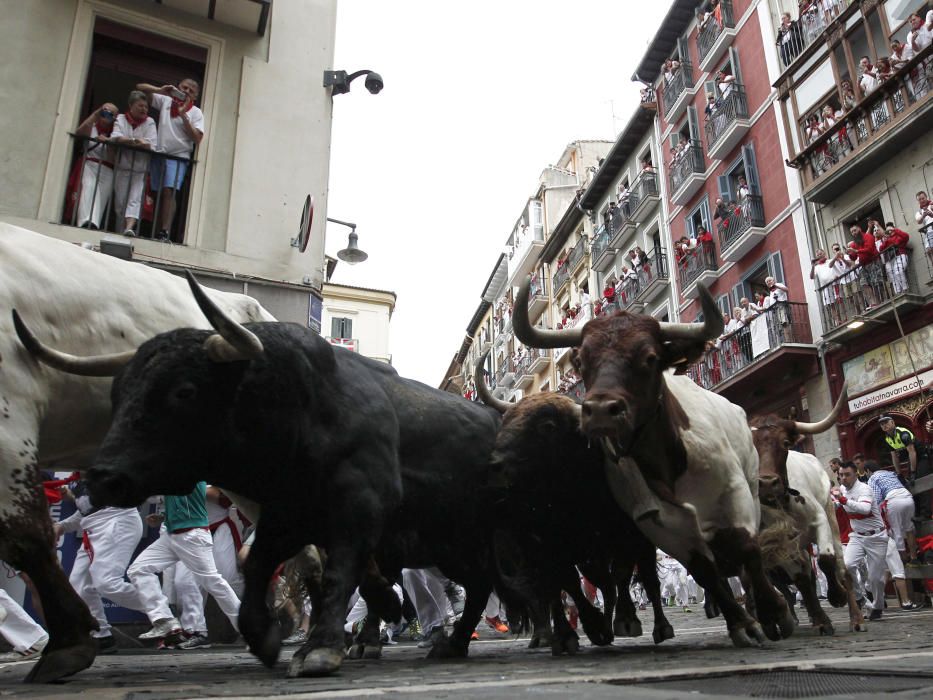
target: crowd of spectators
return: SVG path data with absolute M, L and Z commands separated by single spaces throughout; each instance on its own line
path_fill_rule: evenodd
M 800 54 L 802 50 L 816 39 L 826 28 L 845 8 L 849 4 L 849 0 L 799 0 L 797 18 L 793 19 L 790 11 L 782 14 L 776 41 L 785 68 Z
M 104 103 L 81 122 L 74 133 L 83 140 L 81 158 L 77 161 L 69 182 L 66 206 L 66 220 L 80 227 L 95 230 L 108 227 L 107 220 L 112 202 L 115 229 L 127 236 L 136 236 L 140 231 L 139 220 L 144 217 L 154 221 L 155 239 L 168 241 L 175 214 L 176 196 L 184 181 L 191 154 L 204 136 L 204 116 L 195 104 L 200 88 L 198 81 L 188 78 L 175 85 L 156 86 L 141 82 L 129 94 L 123 114 L 112 101 Z M 159 111 L 158 121 L 149 116 L 150 109 Z
M 883 302 L 908 290 L 907 273 L 911 246 L 909 234 L 888 221 L 883 227 L 877 219 L 869 219 L 864 230 L 857 224 L 851 225 L 849 231 L 851 239 L 844 248 L 839 242 L 831 245 L 831 256 L 820 248 L 811 262 L 811 277 L 821 298 L 826 317 L 834 326 L 841 325 L 853 312 L 870 311 Z M 933 209 L 925 192 L 918 192 L 917 197 L 920 208 L 915 216 L 921 226 L 928 222 L 923 230 L 928 232 L 933 221 Z M 933 244 L 928 233 L 924 233 L 924 241 L 929 256 Z
M 859 90 L 857 94 L 851 80 L 847 77 L 840 81 L 838 96 L 805 119 L 804 132 L 807 143 L 813 143 L 843 120 L 844 125 L 835 129 L 833 134 L 814 154 L 812 164 L 817 176 L 827 170 L 854 148 L 850 133 L 851 121 L 849 114 L 861 100 L 875 92 L 899 73 L 916 54 L 933 44 L 933 9 L 924 17 L 915 13 L 910 16 L 909 21 L 911 28 L 904 43 L 894 38 L 890 43 L 891 56 L 880 56 L 873 63 L 871 57 L 864 55 L 859 58 L 859 74 L 855 84 Z M 913 67 L 906 79 L 905 83 L 914 100 L 927 94 L 933 62 L 927 61 L 924 65 Z M 882 99 L 874 103 L 869 111 L 872 127 L 876 129 L 890 120 L 887 103 Z

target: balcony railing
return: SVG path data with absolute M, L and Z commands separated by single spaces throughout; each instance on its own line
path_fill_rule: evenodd
M 859 5 L 848 0 L 823 0 L 823 2 L 814 2 L 807 12 L 794 21 L 786 28 L 779 27 L 777 35 L 776 44 L 779 56 L 783 69 L 787 69 L 803 53 L 805 49 L 819 39 L 830 24 L 844 12 L 849 5 Z
M 569 280 L 570 272 L 568 263 L 565 260 L 564 264 L 559 266 L 553 277 L 552 284 L 552 291 L 555 296 L 559 293 L 564 284 Z
M 697 44 L 698 56 L 701 63 L 713 47 L 722 33 L 723 28 L 734 28 L 732 0 L 720 0 L 716 11 L 708 20 L 705 26 L 698 31 L 697 38 Z
M 682 60 L 678 69 L 674 72 L 670 82 L 665 82 L 662 101 L 664 106 L 665 118 L 669 119 L 671 115 L 671 110 L 686 90 L 693 86 L 692 64 L 686 60 Z
M 605 227 L 601 227 L 600 231 L 596 235 L 591 246 L 591 259 L 596 260 L 607 250 L 609 242 L 609 234 Z
M 748 119 L 747 99 L 743 87 L 737 84 L 733 84 L 726 97 L 718 99 L 715 109 L 706 123 L 705 128 L 708 149 L 712 149 L 721 136 L 734 124 L 737 119 Z
M 705 162 L 702 145 L 698 140 L 691 140 L 688 146 L 679 152 L 669 165 L 671 186 L 671 193 L 677 192 L 690 176 L 696 174 L 701 174 L 705 172 Z
M 179 243 L 183 242 L 188 203 L 188 189 L 196 162 L 185 158 L 156 153 L 148 149 L 97 140 L 89 137 L 71 134 L 75 144 L 75 157 L 65 195 L 65 206 L 62 219 L 63 224 Z M 160 218 L 166 188 L 171 188 L 176 202 L 176 211 L 166 237 L 159 235 L 162 229 Z M 181 168 L 168 168 L 183 174 L 176 177 L 177 182 L 164 182 L 166 169 L 169 162 L 184 163 L 189 172 L 185 175 Z M 153 178 L 163 186 L 152 188 Z M 128 227 L 127 220 L 133 220 Z
M 796 167 L 803 168 L 808 184 L 812 184 L 854 156 L 864 151 L 882 134 L 908 121 L 920 106 L 929 106 L 931 91 L 930 60 L 933 55 L 933 45 L 927 47 L 873 92 L 864 98 L 851 110 L 804 149 L 789 163 Z
M 641 289 L 640 281 L 637 275 L 634 277 L 624 278 L 620 284 L 616 285 L 616 301 L 617 305 L 620 310 L 627 310 L 634 304 Z
M 567 266 L 571 272 L 575 271 L 586 255 L 588 251 L 587 239 L 585 237 L 581 237 L 577 242 L 571 251 L 568 257 Z
M 865 265 L 853 268 L 833 281 L 817 290 L 817 295 L 820 299 L 824 333 L 840 327 L 866 314 L 870 314 L 873 309 L 907 294 L 917 294 L 917 287 L 910 264 L 910 252 L 898 255 L 895 248 L 888 248 L 875 260 Z
M 813 342 L 808 320 L 807 303 L 778 302 L 750 320 L 749 324 L 721 338 L 705 355 L 703 359 L 688 370 L 695 382 L 704 388 L 711 389 L 745 369 L 761 361 L 784 345 L 789 343 L 808 344 Z
M 537 273 L 531 277 L 530 284 L 530 293 L 529 297 L 531 301 L 534 297 L 546 296 L 546 292 L 544 282 L 544 280 L 539 273 Z
M 648 253 L 646 262 L 642 265 L 636 267 L 639 283 L 639 300 L 649 300 L 655 295 L 658 284 L 666 284 L 669 279 L 670 272 L 666 252 L 661 248 L 656 248 Z
M 630 211 L 636 216 L 644 203 L 652 198 L 657 198 L 659 194 L 657 175 L 654 170 L 643 170 L 634 181 L 632 185 L 630 199 Z
M 763 227 L 765 222 L 762 199 L 759 195 L 748 194 L 741 205 L 737 205 L 735 209 L 724 218 L 719 220 L 717 225 L 720 244 L 720 250 L 725 251 L 752 227 Z
M 688 251 L 677 261 L 678 267 L 678 277 L 681 290 L 694 282 L 704 271 L 718 271 L 718 264 L 713 243 L 707 241 L 698 243 L 697 247 Z
M 623 201 L 613 210 L 613 214 L 608 218 L 606 223 L 610 238 L 615 237 L 622 228 L 631 221 L 630 213 L 635 206 L 632 202 L 633 193 L 630 191 L 628 197 Z
M 511 385 L 514 381 L 515 373 L 515 367 L 511 357 L 507 357 L 498 367 L 495 374 L 497 387 L 503 387 Z
M 331 344 L 354 352 L 359 352 L 359 339 L 332 337 L 329 336 L 324 339 Z

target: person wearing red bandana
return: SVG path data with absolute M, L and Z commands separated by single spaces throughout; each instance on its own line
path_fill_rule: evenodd
M 114 176 L 114 189 L 115 211 L 117 217 L 123 217 L 123 234 L 129 236 L 136 236 L 135 228 L 139 218 L 142 199 L 144 195 L 145 175 L 149 167 L 150 157 L 148 152 L 157 146 L 157 130 L 154 120 L 148 116 L 148 101 L 144 92 L 136 90 L 129 93 L 127 112 L 117 116 L 110 141 L 129 148 L 120 148 Z
M 85 151 L 78 197 L 76 226 L 99 230 L 102 217 L 108 206 L 113 188 L 113 158 L 110 147 L 105 143 L 111 135 L 118 110 L 114 104 L 107 102 L 90 114 L 78 127 L 75 132 L 76 136 L 85 137 L 92 140 L 85 141 Z
M 167 241 L 175 213 L 175 194 L 182 186 L 187 170 L 188 162 L 195 147 L 200 144 L 204 134 L 204 117 L 200 109 L 194 105 L 199 94 L 200 86 L 196 80 L 187 77 L 176 86 L 170 84 L 159 87 L 144 83 L 138 84 L 137 88 L 149 96 L 153 107 L 159 110 L 158 129 L 158 151 L 173 158 L 153 158 L 150 168 L 150 182 L 154 191 L 161 188 L 159 210 L 156 214 L 158 225 L 156 239 Z

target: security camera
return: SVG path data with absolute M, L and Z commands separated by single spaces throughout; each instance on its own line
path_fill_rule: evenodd
M 369 72 L 365 80 L 365 86 L 371 94 L 378 94 L 383 89 L 384 85 L 383 80 L 379 74 L 374 72 Z

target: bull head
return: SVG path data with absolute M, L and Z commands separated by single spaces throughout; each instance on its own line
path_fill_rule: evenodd
M 773 504 L 787 502 L 789 495 L 799 499 L 799 494 L 788 485 L 787 464 L 788 451 L 807 434 L 818 434 L 826 431 L 835 424 L 843 405 L 847 398 L 847 382 L 843 388 L 833 408 L 828 415 L 818 422 L 807 423 L 784 419 L 771 415 L 753 418 L 750 422 L 754 443 L 759 455 L 759 498 L 763 504 Z
M 263 346 L 257 336 L 234 320 L 215 304 L 190 271 L 186 271 L 187 280 L 198 305 L 216 332 L 205 340 L 204 349 L 210 359 L 216 362 L 229 362 L 256 359 L 263 354 Z M 53 368 L 70 374 L 94 377 L 113 377 L 136 355 L 136 350 L 86 357 L 82 357 L 62 352 L 43 344 L 30 330 L 17 311 L 13 308 L 12 317 L 17 335 L 30 354 L 40 362 Z

